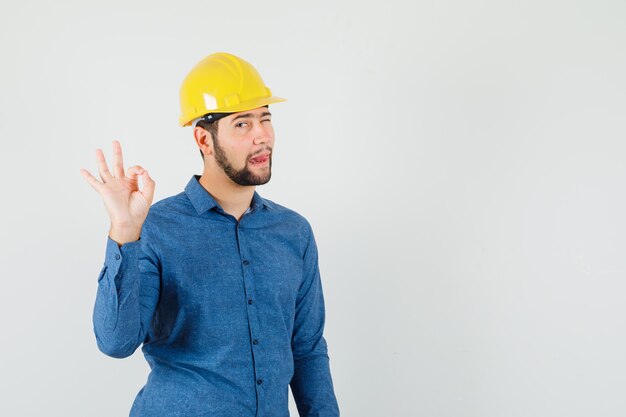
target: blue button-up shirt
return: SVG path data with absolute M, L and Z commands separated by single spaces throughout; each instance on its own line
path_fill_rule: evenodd
M 326 340 L 323 336 L 324 322 L 324 301 L 318 266 L 318 255 L 313 233 L 307 220 L 295 212 L 261 197 L 255 191 L 250 207 L 239 221 L 224 211 L 198 181 L 199 176 L 193 176 L 182 193 L 154 203 L 142 228 L 140 240 L 120 246 L 108 237 L 105 262 L 99 276 L 93 319 L 98 348 L 111 357 L 122 358 L 131 355 L 140 344 L 151 369 L 147 382 L 137 395 L 130 413 L 130 417 L 253 417 L 288 417 L 288 385 L 292 391 L 300 416 L 339 416 L 329 365 Z

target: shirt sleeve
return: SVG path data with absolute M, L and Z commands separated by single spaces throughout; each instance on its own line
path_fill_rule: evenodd
M 329 366 L 329 359 L 326 340 L 323 335 L 325 316 L 324 300 L 318 264 L 318 254 L 313 232 L 307 222 L 309 237 L 304 256 L 304 270 L 303 281 L 298 293 L 296 301 L 294 325 L 294 331 L 292 337 L 292 347 L 294 362 L 294 374 L 290 384 L 300 417 L 339 417 L 339 411 Z
M 116 358 L 124 358 L 130 356 L 144 340 L 152 320 L 160 292 L 160 263 L 155 253 L 151 248 L 148 227 L 144 224 L 139 241 L 125 243 L 121 247 L 108 236 L 107 240 L 105 261 L 98 278 L 98 285 L 93 314 L 94 331 L 98 348 L 107 355 Z

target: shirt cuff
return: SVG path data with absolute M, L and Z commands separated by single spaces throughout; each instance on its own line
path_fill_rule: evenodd
M 125 243 L 120 247 L 117 242 L 107 236 L 107 242 L 105 260 L 105 264 L 115 277 L 124 259 L 128 260 L 135 256 L 141 245 L 140 240 Z

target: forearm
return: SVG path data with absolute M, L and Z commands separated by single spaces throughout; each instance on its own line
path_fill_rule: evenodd
M 141 311 L 140 282 L 141 275 L 139 267 L 140 245 L 139 241 L 127 243 L 119 247 L 117 243 L 109 238 L 107 242 L 107 248 L 104 266 L 99 276 L 98 287 L 93 314 L 93 322 L 98 348 L 104 353 L 110 356 L 120 358 L 130 356 L 142 342 L 141 338 L 144 334 L 142 326 Z

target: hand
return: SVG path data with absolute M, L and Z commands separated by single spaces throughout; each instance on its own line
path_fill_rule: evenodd
M 138 240 L 142 227 L 152 203 L 155 187 L 155 183 L 146 170 L 139 166 L 129 167 L 125 176 L 124 171 L 121 144 L 117 141 L 113 141 L 114 165 L 113 163 L 114 175 L 110 173 L 102 150 L 97 148 L 96 153 L 101 181 L 97 180 L 87 169 L 80 169 L 81 174 L 87 181 L 101 196 L 111 221 L 110 237 L 121 245 L 126 242 Z M 143 186 L 140 191 L 138 180 L 141 176 Z

